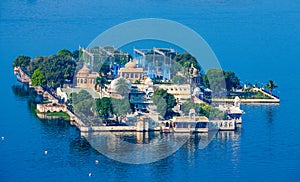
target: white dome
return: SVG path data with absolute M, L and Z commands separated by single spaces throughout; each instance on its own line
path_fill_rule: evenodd
M 197 86 L 194 90 L 194 92 L 201 92 L 201 89 L 198 87 Z
M 149 77 L 145 80 L 145 84 L 148 85 L 153 85 L 153 82 L 151 78 Z
M 127 84 L 128 82 L 128 87 L 131 88 L 131 82 L 128 80 L 124 78 L 120 77 L 116 79 L 115 79 L 111 82 L 110 87 L 111 89 L 115 90 L 117 86 L 119 80 L 122 79 L 126 80 Z

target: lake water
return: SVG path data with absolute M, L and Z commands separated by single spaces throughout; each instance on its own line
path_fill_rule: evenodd
M 0 181 L 80 181 L 84 180 L 99 181 L 135 181 L 139 180 L 154 181 L 170 180 L 175 181 L 264 181 L 298 181 L 300 176 L 300 139 L 299 134 L 300 124 L 298 108 L 299 103 L 300 33 L 300 3 L 295 0 L 277 0 L 264 2 L 251 0 L 213 1 L 206 0 L 194 1 L 120 1 L 73 0 L 59 1 L 31 0 L 1 0 L 0 5 L 0 40 L 1 104 L 0 135 L 6 138 L 0 141 Z M 239 131 L 219 133 L 206 148 L 200 149 L 195 138 L 191 138 L 186 144 L 175 153 L 167 158 L 154 163 L 140 165 L 126 164 L 109 159 L 96 151 L 81 137 L 77 129 L 62 120 L 40 120 L 32 113 L 28 96 L 17 91 L 13 85 L 18 85 L 11 66 L 13 60 L 20 54 L 34 57 L 40 55 L 51 55 L 63 48 L 74 50 L 80 45 L 87 46 L 96 36 L 112 26 L 130 20 L 150 17 L 171 19 L 192 28 L 206 40 L 215 52 L 223 69 L 234 71 L 245 82 L 258 82 L 265 83 L 271 78 L 280 86 L 276 92 L 281 98 L 280 106 L 261 105 L 243 105 L 242 109 L 247 113 L 244 117 L 242 127 Z M 44 150 L 48 150 L 48 155 L 44 155 Z M 100 161 L 98 165 L 94 164 L 96 160 Z

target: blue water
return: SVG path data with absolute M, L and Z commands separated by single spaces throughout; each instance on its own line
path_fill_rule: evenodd
M 300 139 L 299 134 L 300 124 L 298 108 L 299 103 L 300 33 L 300 3 L 296 0 L 283 0 L 263 1 L 248 0 L 184 1 L 120 1 L 73 0 L 59 1 L 31 0 L 1 0 L 0 5 L 0 61 L 1 83 L 0 136 L 5 136 L 5 140 L 0 142 L 0 181 L 69 181 L 73 180 L 110 181 L 128 181 L 133 180 L 160 181 L 164 180 L 179 181 L 258 181 L 298 181 L 300 176 Z M 12 61 L 21 54 L 33 57 L 40 55 L 51 55 L 63 48 L 74 50 L 80 45 L 87 46 L 98 34 L 115 25 L 132 19 L 149 17 L 164 18 L 177 21 L 195 30 L 210 44 L 224 69 L 234 71 L 244 81 L 265 83 L 271 78 L 280 86 L 276 92 L 281 98 L 281 106 L 242 106 L 246 113 L 241 131 L 220 135 L 202 150 L 198 149 L 192 139 L 178 151 L 166 159 L 151 164 L 137 165 L 123 164 L 107 158 L 91 148 L 76 129 L 63 121 L 47 121 L 36 118 L 30 109 L 28 97 L 15 95 L 11 87 L 17 84 L 11 65 Z M 44 150 L 48 150 L 48 155 L 44 155 Z M 95 159 L 99 160 L 99 165 L 95 164 Z M 91 171 L 92 177 L 87 176 Z

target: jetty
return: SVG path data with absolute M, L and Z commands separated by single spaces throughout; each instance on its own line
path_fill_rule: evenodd
M 253 88 L 253 91 L 259 92 L 266 96 L 270 98 L 271 99 L 244 99 L 242 98 L 240 99 L 242 104 L 279 104 L 280 102 L 280 101 L 279 97 L 275 96 L 270 93 L 266 91 L 261 88 Z M 212 98 L 212 102 L 215 103 L 230 103 L 234 102 L 234 99 L 220 98 Z
M 22 83 L 29 84 L 31 84 L 31 80 L 28 74 L 23 71 L 20 67 L 15 67 L 14 69 L 14 73 L 17 77 L 17 80 Z

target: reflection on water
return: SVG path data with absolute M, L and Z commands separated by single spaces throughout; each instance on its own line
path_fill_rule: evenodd
M 77 154 L 75 155 L 80 155 L 85 154 L 92 150 L 92 149 L 87 141 L 83 138 L 79 136 L 77 137 L 70 142 L 70 148 L 71 152 Z
M 35 112 L 36 106 L 36 102 L 40 101 L 41 97 L 38 95 L 37 94 L 34 89 L 29 88 L 28 85 L 24 84 L 19 85 L 18 83 L 18 85 L 14 85 L 11 87 L 14 94 L 16 96 L 20 98 L 27 98 L 28 100 L 27 105 L 28 103 L 28 107 L 34 114 Z
M 154 162 L 167 157 L 179 149 L 189 138 L 190 134 L 185 133 L 167 134 L 161 134 L 158 132 L 149 133 L 129 132 L 94 132 L 92 133 L 83 133 L 83 135 L 94 149 L 95 149 L 106 156 L 115 160 L 126 163 L 134 164 L 149 163 Z M 130 139 L 130 142 L 127 141 Z
M 28 97 L 29 95 L 29 87 L 27 85 L 23 84 L 21 85 L 14 85 L 11 87 L 14 94 L 19 97 Z
M 48 116 L 42 113 L 36 113 L 36 103 L 40 101 L 41 97 L 36 93 L 34 89 L 28 87 L 28 85 L 24 84 L 19 84 L 17 85 L 13 85 L 12 88 L 13 93 L 17 96 L 21 98 L 27 98 L 27 105 L 32 114 L 40 120 L 43 125 L 43 126 L 47 131 L 51 132 L 65 130 L 70 127 L 69 121 L 57 116 Z
M 110 158 L 121 162 L 128 163 L 147 163 L 154 162 L 167 157 L 175 152 L 183 145 L 188 148 L 189 153 L 204 149 L 214 140 L 219 141 L 233 141 L 231 143 L 235 145 L 235 149 L 238 150 L 238 140 L 241 132 L 241 128 L 236 131 L 226 131 L 202 133 L 197 133 L 193 134 L 187 133 L 181 133 L 163 134 L 159 132 L 103 132 L 81 133 L 81 134 L 90 144 L 93 148 L 102 154 Z M 237 153 L 237 151 L 233 151 L 233 153 Z
M 267 106 L 268 108 L 266 110 L 266 114 L 267 120 L 269 124 L 272 124 L 274 119 L 274 113 L 275 115 L 278 110 L 279 106 L 280 105 L 271 105 Z

